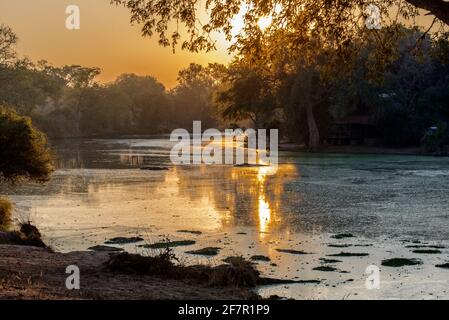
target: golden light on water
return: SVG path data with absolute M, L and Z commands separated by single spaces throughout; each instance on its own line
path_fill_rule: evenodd
M 261 194 L 259 197 L 259 208 L 258 212 L 259 218 L 259 230 L 262 238 L 266 232 L 268 232 L 269 226 L 271 219 L 271 212 L 269 204 L 265 199 L 265 197 Z
M 259 185 L 258 211 L 259 223 L 259 228 L 260 236 L 262 239 L 267 232 L 268 232 L 271 220 L 271 214 L 272 214 L 269 203 L 266 199 L 265 185 L 266 179 L 268 174 L 273 174 L 274 167 L 268 166 L 266 167 L 262 167 L 258 168 L 258 177 L 257 181 Z

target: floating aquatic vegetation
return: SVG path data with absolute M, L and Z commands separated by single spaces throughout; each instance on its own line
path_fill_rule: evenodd
M 333 264 L 334 263 L 338 263 L 342 262 L 341 260 L 333 259 L 320 258 L 319 260 L 323 263 Z
M 414 253 L 421 254 L 441 254 L 442 252 L 442 251 L 435 249 L 419 249 L 411 251 Z
M 417 249 L 425 248 L 438 249 L 443 249 L 447 247 L 440 245 L 408 245 L 404 247 L 408 248 L 412 248 Z
M 143 248 L 156 249 L 162 249 L 166 248 L 171 247 L 188 246 L 193 245 L 197 242 L 196 241 L 190 240 L 181 240 L 179 241 L 167 241 L 150 244 L 140 245 L 139 247 Z
M 345 252 L 341 252 L 337 254 L 326 255 L 332 257 L 358 257 L 369 256 L 369 254 L 367 253 L 355 253 Z
M 436 267 L 445 269 L 449 269 L 449 263 L 443 263 L 445 264 L 440 264 L 436 265 Z
M 310 254 L 312 253 L 308 253 L 300 250 L 284 249 L 276 249 L 276 251 L 283 253 L 293 254 L 298 255 L 303 255 Z
M 109 246 L 101 245 L 98 245 L 90 247 L 87 249 L 92 251 L 107 252 L 120 252 L 124 250 L 122 248 L 118 248 Z
M 222 248 L 216 247 L 208 247 L 197 250 L 188 251 L 185 253 L 197 255 L 212 256 L 218 255 L 218 254 L 221 249 Z
M 181 233 L 187 233 L 197 235 L 201 235 L 202 233 L 201 231 L 189 230 L 179 230 L 176 232 Z
M 128 244 L 140 242 L 144 240 L 143 238 L 139 237 L 128 237 L 130 238 L 124 237 L 115 237 L 117 238 L 113 238 L 105 242 L 105 244 Z
M 325 272 L 334 272 L 338 270 L 337 268 L 330 266 L 321 266 L 313 268 L 313 270 Z
M 272 260 L 268 257 L 261 255 L 255 255 L 250 258 L 250 259 L 254 261 L 263 261 L 268 262 Z
M 421 261 L 417 259 L 399 258 L 391 258 L 393 259 L 389 259 L 383 260 L 381 264 L 382 266 L 395 267 L 410 266 L 423 264 L 422 263 Z
M 334 239 L 340 239 L 351 238 L 355 237 L 351 234 L 349 233 L 344 233 L 340 234 L 337 234 L 330 237 Z
M 341 248 L 345 248 L 350 247 L 353 245 L 351 244 L 328 244 L 328 247 Z

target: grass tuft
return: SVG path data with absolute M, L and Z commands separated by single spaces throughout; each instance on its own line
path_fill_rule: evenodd
M 255 287 L 260 281 L 260 275 L 259 271 L 255 269 L 253 263 L 240 256 L 230 257 L 225 259 L 228 264 L 219 266 L 213 268 L 209 278 L 209 283 L 213 286 L 225 286 L 248 287 Z
M 33 225 L 29 222 L 24 222 L 19 224 L 20 228 L 20 231 L 12 231 L 3 233 L 0 239 L 0 244 L 16 245 L 31 246 L 36 247 L 45 248 L 49 249 L 47 245 L 43 242 L 41 233 L 39 232 L 38 228 Z
M 178 260 L 170 248 L 166 248 L 163 252 L 155 256 L 149 256 L 147 257 L 135 254 L 123 253 L 112 255 L 105 265 L 106 271 L 130 274 L 137 274 L 155 276 L 159 276 L 174 279 L 186 279 L 190 281 L 196 281 L 200 283 L 206 283 L 212 286 L 253 287 L 262 282 L 259 272 L 254 268 L 253 264 L 242 257 L 232 257 L 227 259 L 228 264 L 213 267 L 209 266 L 185 266 L 177 264 Z
M 11 218 L 13 209 L 13 206 L 9 200 L 5 198 L 0 198 L 0 231 L 6 231 L 10 228 L 12 220 Z

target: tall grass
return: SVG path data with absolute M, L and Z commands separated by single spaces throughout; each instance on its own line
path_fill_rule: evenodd
M 13 208 L 13 206 L 9 200 L 5 198 L 0 197 L 0 231 L 5 231 L 10 228 L 11 223 L 11 219 Z

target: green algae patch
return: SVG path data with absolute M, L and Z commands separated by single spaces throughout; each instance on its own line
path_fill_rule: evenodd
M 251 257 L 250 260 L 256 261 L 260 261 L 269 262 L 272 260 L 270 258 L 262 255 L 255 255 Z
M 89 248 L 88 249 L 88 250 L 100 252 L 120 252 L 124 250 L 122 248 L 118 248 L 109 246 L 101 245 L 95 245 L 97 246 L 93 246 Z
M 313 270 L 317 271 L 328 272 L 334 272 L 338 270 L 334 267 L 330 266 L 321 266 L 313 268 Z
M 357 253 L 343 252 L 339 252 L 341 253 L 328 255 L 326 256 L 333 257 L 360 257 L 369 256 L 369 254 L 367 253 Z
M 340 263 L 342 262 L 341 260 L 333 259 L 320 258 L 319 260 L 323 263 L 332 264 L 336 263 Z
M 139 237 L 128 237 L 130 238 L 124 237 L 117 237 L 106 241 L 105 244 L 128 244 L 140 242 L 144 240 L 143 238 Z
M 413 253 L 422 254 L 441 254 L 442 252 L 442 251 L 435 249 L 417 249 L 412 251 Z
M 406 248 L 417 249 L 423 249 L 427 248 L 434 249 L 444 249 L 447 247 L 440 245 L 407 245 Z
M 187 246 L 193 245 L 197 242 L 196 241 L 190 240 L 183 240 L 179 241 L 169 241 L 161 242 L 150 244 L 141 245 L 138 247 L 153 249 L 163 249 L 172 247 Z
M 185 253 L 197 255 L 212 256 L 218 255 L 218 254 L 221 249 L 222 248 L 214 247 L 208 247 L 197 250 L 188 251 Z
M 301 250 L 284 249 L 276 249 L 277 252 L 284 253 L 299 255 L 305 255 L 310 254 L 312 253 L 308 253 Z
M 381 265 L 383 266 L 392 267 L 399 267 L 408 266 L 419 265 L 423 263 L 421 261 L 417 259 L 399 258 L 393 258 L 391 259 L 387 259 L 382 261 Z
M 347 248 L 353 246 L 350 244 L 328 244 L 328 247 L 341 248 Z
M 201 231 L 189 230 L 179 230 L 176 232 L 181 233 L 187 233 L 197 235 L 201 235 L 202 233 Z
M 331 236 L 331 238 L 336 239 L 341 239 L 352 238 L 355 236 L 349 233 L 341 233 L 343 234 L 338 234 Z

